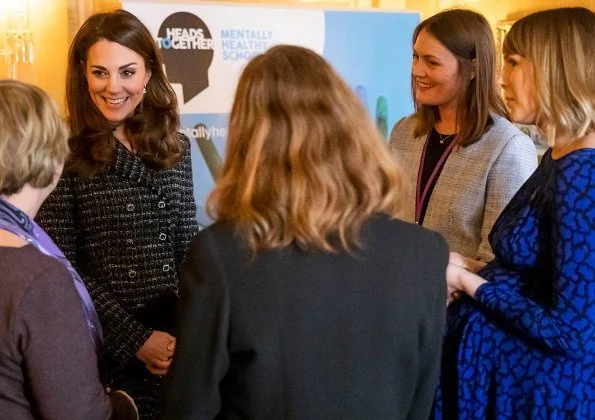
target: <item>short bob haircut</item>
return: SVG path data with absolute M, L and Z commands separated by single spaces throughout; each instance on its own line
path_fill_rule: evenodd
M 240 77 L 230 118 L 226 157 L 221 177 L 207 201 L 208 215 L 219 221 L 230 221 L 252 251 L 284 247 L 293 244 L 304 250 L 318 249 L 333 252 L 361 247 L 358 234 L 363 223 L 374 213 L 380 212 L 396 217 L 400 210 L 404 176 L 388 151 L 384 142 L 356 95 L 323 58 L 311 50 L 297 46 L 279 45 L 250 61 Z
M 517 54 L 527 59 L 533 66 L 533 76 L 538 98 L 539 107 L 536 125 L 541 128 L 551 146 L 557 136 L 566 135 L 577 138 L 585 136 L 589 132 L 595 130 L 595 14 L 587 8 L 576 8 L 553 9 L 534 13 L 523 18 L 514 23 L 504 40 L 503 47 L 504 54 Z
M 162 61 L 154 40 L 149 31 L 138 18 L 129 12 L 121 10 L 92 15 L 82 26 L 74 38 L 70 48 L 68 62 L 66 95 L 70 127 L 73 137 L 70 142 L 73 155 L 67 167 L 73 172 L 83 176 L 90 176 L 100 171 L 111 161 L 115 150 L 116 140 L 112 133 L 116 127 L 103 116 L 92 101 L 89 92 L 85 71 L 89 48 L 99 41 L 104 40 L 117 43 L 134 51 L 143 58 L 146 69 L 152 73 L 146 88 L 146 92 L 135 113 L 124 121 L 126 131 L 131 145 L 139 157 L 150 167 L 156 169 L 171 167 L 182 159 L 185 152 L 184 147 L 178 136 L 179 121 L 176 96 L 167 79 L 163 70 Z
M 17 193 L 27 184 L 39 189 L 47 187 L 54 181 L 56 172 L 60 170 L 68 156 L 68 132 L 65 124 L 62 120 L 54 103 L 40 88 L 14 80 L 0 80 L 0 194 L 9 196 Z
M 491 113 L 508 118 L 508 114 L 499 93 L 496 77 L 496 59 L 495 44 L 491 28 L 484 16 L 471 10 L 463 9 L 449 9 L 432 16 L 420 23 L 413 32 L 413 45 L 423 29 L 438 41 L 454 55 L 458 63 L 459 73 L 460 93 L 457 111 L 457 125 L 458 133 L 454 140 L 463 147 L 477 142 L 493 123 Z M 417 126 L 414 133 L 417 137 L 431 132 L 439 116 L 437 106 L 425 105 L 415 102 Z M 411 85 L 414 102 L 416 86 L 415 79 L 412 75 Z

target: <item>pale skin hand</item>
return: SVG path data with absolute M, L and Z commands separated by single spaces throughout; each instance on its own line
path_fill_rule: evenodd
M 471 270 L 477 271 L 486 264 L 477 261 L 471 260 L 464 257 L 459 254 L 451 253 L 446 273 L 448 290 L 450 294 L 454 292 L 461 292 L 465 293 L 471 297 L 475 297 L 475 294 L 478 287 L 487 282 L 485 280 L 473 272 Z M 457 264 L 457 262 L 463 264 L 461 265 Z
M 145 364 L 146 368 L 154 375 L 165 375 L 171 363 L 176 343 L 175 337 L 165 332 L 154 330 L 151 335 L 136 353 L 136 357 Z

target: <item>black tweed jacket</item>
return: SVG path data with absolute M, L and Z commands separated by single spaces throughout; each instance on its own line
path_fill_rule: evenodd
M 122 365 L 129 361 L 151 334 L 150 330 L 134 319 L 133 314 L 146 303 L 167 288 L 177 289 L 186 252 L 190 241 L 198 230 L 195 212 L 189 139 L 179 136 L 187 145 L 187 152 L 182 162 L 169 169 L 157 171 L 147 168 L 143 162 L 119 143 L 113 164 L 100 174 L 90 178 L 82 178 L 65 173 L 56 189 L 45 202 L 36 220 L 45 229 L 75 266 L 84 280 L 94 301 L 103 328 L 106 356 Z

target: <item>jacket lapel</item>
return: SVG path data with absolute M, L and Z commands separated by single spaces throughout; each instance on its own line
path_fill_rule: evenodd
M 417 180 L 419 175 L 422 151 L 426 140 L 426 135 L 414 138 L 409 144 L 405 143 L 406 146 L 403 151 L 404 154 L 413 157 L 408 161 L 413 163 L 411 167 L 405 166 L 403 169 L 405 170 L 410 178 L 413 191 L 413 200 L 408 200 L 405 207 L 403 217 L 407 220 L 415 221 L 416 194 L 417 184 Z
M 161 196 L 162 194 L 162 190 L 157 181 L 156 176 L 156 172 L 145 165 L 140 158 L 129 151 L 120 143 L 118 141 L 117 146 L 114 167 L 114 171 L 116 175 L 124 179 L 131 181 L 148 188 L 155 194 Z

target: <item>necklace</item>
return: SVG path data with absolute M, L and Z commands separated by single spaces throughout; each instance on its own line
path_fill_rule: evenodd
M 424 170 L 427 148 L 430 141 L 430 135 L 429 133 L 423 147 L 417 181 L 415 208 L 415 223 L 418 224 L 422 223 L 421 215 L 430 187 L 438 176 L 438 172 L 440 172 L 445 162 L 455 145 L 454 142 L 449 143 L 444 151 L 429 177 L 424 186 L 422 188 L 422 175 Z M 453 134 L 444 137 L 445 141 L 448 137 L 452 137 Z
M 440 144 L 444 144 L 450 139 L 451 139 L 454 134 L 452 134 L 444 135 L 438 132 L 437 133 L 439 137 L 439 142 Z

